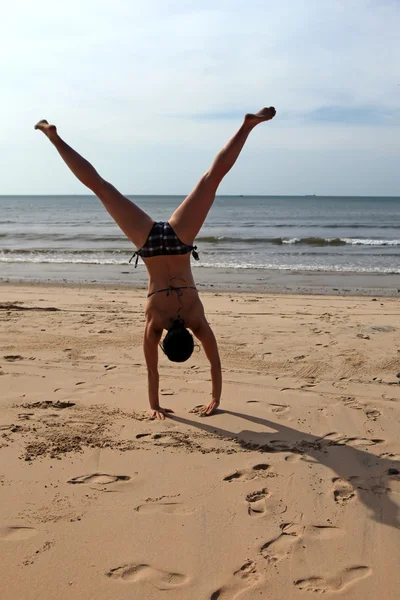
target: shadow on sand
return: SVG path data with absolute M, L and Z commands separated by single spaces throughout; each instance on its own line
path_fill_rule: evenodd
M 380 457 L 351 445 L 357 443 L 375 445 L 385 442 L 377 439 L 365 440 L 349 438 L 333 433 L 318 437 L 273 421 L 246 414 L 225 410 L 217 412 L 228 414 L 257 424 L 276 431 L 276 433 L 245 430 L 236 433 L 220 428 L 204 419 L 195 421 L 174 415 L 174 421 L 223 437 L 234 439 L 244 449 L 262 453 L 290 452 L 311 457 L 314 461 L 324 465 L 336 473 L 337 477 L 347 482 L 356 489 L 360 500 L 369 510 L 373 519 L 379 523 L 398 528 L 400 527 L 399 506 L 391 499 L 389 483 L 394 480 L 400 480 L 400 462 L 389 455 Z

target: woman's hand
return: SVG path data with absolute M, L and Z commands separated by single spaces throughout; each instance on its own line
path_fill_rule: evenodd
M 215 412 L 219 406 L 219 402 L 215 400 L 212 400 L 211 402 L 204 406 L 199 410 L 199 415 L 202 416 L 210 416 L 215 413 Z
M 171 417 L 170 413 L 174 413 L 173 409 L 157 407 L 159 408 L 157 408 L 152 410 L 152 419 L 165 420 L 166 417 Z

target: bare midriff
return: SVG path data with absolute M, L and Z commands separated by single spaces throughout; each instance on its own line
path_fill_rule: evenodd
M 146 309 L 146 318 L 151 318 L 157 321 L 160 327 L 167 329 L 171 326 L 172 320 L 178 316 L 183 319 L 188 328 L 195 328 L 205 313 L 197 291 L 193 289 L 182 289 L 179 294 L 172 290 L 169 294 L 165 291 L 153 295 L 147 300 Z M 148 294 L 153 293 L 171 286 L 176 287 L 195 286 L 190 261 L 191 253 L 183 255 L 159 256 L 143 259 L 149 275 Z

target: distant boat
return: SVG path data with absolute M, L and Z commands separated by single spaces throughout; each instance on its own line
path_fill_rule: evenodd
M 310 195 L 305 195 L 305 197 L 316 197 L 316 194 L 308 194 Z

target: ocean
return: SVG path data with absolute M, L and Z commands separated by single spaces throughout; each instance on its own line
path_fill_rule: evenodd
M 218 273 L 236 273 L 238 283 L 248 269 L 256 275 L 257 282 L 272 272 L 313 274 L 341 273 L 350 274 L 400 274 L 400 198 L 392 197 L 246 196 L 218 196 L 196 241 L 200 257 L 200 262 L 192 261 L 195 277 L 200 271 Z M 125 282 L 127 274 L 131 283 L 144 281 L 144 267 L 140 260 L 138 270 L 128 263 L 134 249 L 131 243 L 127 240 L 95 196 L 0 196 L 0 280 L 76 281 Z M 184 197 L 178 196 L 128 196 L 156 220 L 167 220 Z

